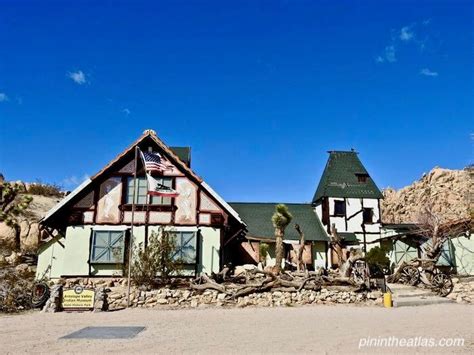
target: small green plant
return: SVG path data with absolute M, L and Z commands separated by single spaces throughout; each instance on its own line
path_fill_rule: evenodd
M 178 274 L 182 266 L 182 262 L 175 257 L 176 251 L 176 239 L 173 232 L 162 229 L 158 233 L 152 232 L 147 246 L 145 248 L 142 243 L 134 250 L 131 268 L 131 277 L 135 284 L 142 286 L 153 287 L 163 284 L 169 283 L 171 276 Z
M 261 242 L 259 245 L 259 254 L 260 260 L 261 262 L 265 262 L 267 256 L 269 251 L 269 246 L 267 243 Z

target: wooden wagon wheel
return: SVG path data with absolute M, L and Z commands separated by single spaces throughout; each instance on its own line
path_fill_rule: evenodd
M 404 284 L 414 286 L 419 282 L 420 276 L 419 270 L 416 267 L 409 265 L 403 268 L 400 275 L 400 282 Z
M 31 302 L 33 307 L 36 308 L 42 308 L 46 303 L 50 295 L 50 293 L 49 286 L 44 282 L 38 282 L 40 283 L 36 283 L 33 287 L 32 298 Z
M 444 273 L 436 273 L 431 281 L 431 285 L 435 292 L 439 295 L 443 297 L 445 297 L 451 293 L 453 289 L 453 283 L 450 276 Z

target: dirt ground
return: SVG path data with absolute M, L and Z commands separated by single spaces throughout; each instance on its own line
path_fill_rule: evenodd
M 71 352 L 92 353 L 107 352 L 136 353 L 351 353 L 439 352 L 444 353 L 461 352 L 474 353 L 474 306 L 453 304 L 386 309 L 378 307 L 334 306 L 310 306 L 294 308 L 198 309 L 180 310 L 157 310 L 135 309 L 104 313 L 69 313 L 43 314 L 36 312 L 20 315 L 0 316 L 0 353 L 37 352 L 60 353 Z M 109 326 L 113 325 L 146 326 L 145 330 L 132 339 L 108 340 L 66 340 L 58 338 L 87 326 Z M 450 347 L 364 347 L 359 349 L 359 344 L 365 342 L 368 337 L 376 338 L 389 337 L 403 338 L 424 337 L 439 339 L 451 337 L 464 338 L 464 346 Z

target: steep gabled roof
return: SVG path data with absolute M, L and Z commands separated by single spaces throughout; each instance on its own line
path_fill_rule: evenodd
M 132 154 L 133 156 L 133 149 L 142 143 L 147 139 L 151 139 L 155 143 L 156 143 L 170 161 L 172 163 L 187 174 L 191 179 L 216 200 L 220 206 L 236 219 L 239 223 L 244 224 L 237 212 L 230 206 L 196 174 L 180 156 L 185 157 L 184 153 L 190 154 L 190 148 L 178 149 L 175 151 L 158 138 L 156 134 L 153 130 L 146 130 L 140 137 L 96 174 L 85 181 L 62 200 L 45 215 L 41 221 L 43 223 L 49 219 L 69 203 L 92 183 L 97 180 L 121 161 L 126 156 Z
M 356 151 L 330 151 L 329 158 L 312 201 L 314 203 L 324 197 L 369 198 L 383 198 L 382 194 L 370 176 L 360 160 Z M 360 182 L 358 176 L 365 176 L 366 182 Z
M 202 180 L 194 171 L 182 161 L 176 153 L 162 141 L 161 141 L 153 130 L 145 130 L 143 134 L 133 143 L 124 151 L 120 154 L 95 175 L 91 179 L 91 181 L 95 179 L 106 171 L 112 166 L 122 159 L 125 155 L 129 154 L 135 147 L 148 138 L 158 145 L 159 148 L 170 158 L 171 162 L 176 164 L 180 168 L 190 175 L 197 181 L 201 184 Z
M 262 239 L 274 239 L 275 229 L 273 226 L 271 218 L 275 211 L 275 207 L 278 203 L 229 203 L 237 212 L 241 217 L 247 226 L 247 236 Z M 285 240 L 299 240 L 299 235 L 295 229 L 295 223 L 299 224 L 305 235 L 305 240 L 310 241 L 329 241 L 328 236 L 322 225 L 311 204 L 291 203 L 285 203 L 293 217 L 292 221 L 285 231 Z

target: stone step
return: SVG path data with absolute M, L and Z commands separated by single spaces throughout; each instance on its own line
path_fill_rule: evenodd
M 398 307 L 417 306 L 421 306 L 437 304 L 442 304 L 453 303 L 453 301 L 449 299 L 441 297 L 436 296 L 432 296 L 430 297 L 426 297 L 422 298 L 418 297 L 404 297 L 396 299 L 393 300 L 393 307 Z
M 419 306 L 436 304 L 440 304 L 453 303 L 451 299 L 438 296 L 432 292 L 428 289 L 423 289 L 416 287 L 407 285 L 397 284 L 388 284 L 389 287 L 392 293 L 393 305 L 394 307 L 415 306 Z
M 398 294 L 395 296 L 393 296 L 393 298 L 398 297 L 398 298 L 415 297 L 428 297 L 433 296 L 433 293 L 429 292 L 421 292 L 419 293 L 414 293 Z

